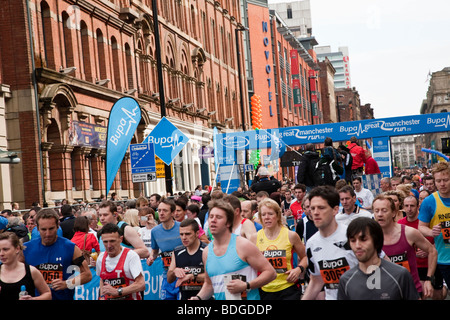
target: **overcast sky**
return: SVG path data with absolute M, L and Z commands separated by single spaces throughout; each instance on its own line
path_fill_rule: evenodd
M 359 92 L 362 104 L 371 103 L 376 118 L 419 114 L 422 101 L 426 96 L 428 85 L 428 73 L 438 71 L 450 66 L 450 0 L 430 0 L 426 1 L 408 0 L 311 0 L 312 32 L 320 46 L 329 45 L 336 52 L 339 46 L 347 46 L 349 50 L 351 80 L 352 84 Z M 269 0 L 269 3 L 294 1 Z

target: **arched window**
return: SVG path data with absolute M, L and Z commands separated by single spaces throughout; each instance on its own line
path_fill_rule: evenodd
M 87 25 L 84 20 L 80 22 L 81 40 L 81 50 L 83 66 L 84 74 L 86 82 L 87 81 L 91 81 L 93 80 L 92 69 L 90 41 L 89 32 Z
M 47 2 L 43 1 L 41 3 L 41 18 L 43 41 L 44 57 L 44 66 L 49 68 L 56 69 L 55 62 L 53 39 L 51 11 Z
M 102 31 L 99 29 L 97 29 L 96 33 L 97 47 L 97 51 L 98 71 L 98 75 L 97 80 L 107 79 L 106 56 L 106 40 L 103 35 Z
M 115 37 L 113 36 L 111 37 L 112 57 L 112 66 L 114 85 L 116 90 L 119 91 L 123 91 L 121 79 L 121 71 L 119 58 L 119 54 L 120 50 L 119 51 L 119 46 Z
M 63 26 L 63 37 L 64 47 L 65 65 L 62 67 L 71 67 L 75 65 L 74 63 L 74 59 L 73 40 L 72 30 L 75 26 L 72 26 L 72 21 L 67 12 L 63 12 L 62 14 Z
M 132 54 L 131 49 L 128 43 L 125 43 L 125 57 L 126 73 L 128 90 L 133 89 L 135 88 L 133 79 L 132 60 Z

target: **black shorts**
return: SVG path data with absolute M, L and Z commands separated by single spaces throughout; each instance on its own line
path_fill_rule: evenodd
M 436 268 L 434 276 L 435 276 L 435 280 L 433 284 L 432 282 L 432 285 L 435 290 L 439 290 L 443 288 L 443 278 L 439 268 Z M 428 268 L 418 268 L 418 271 L 419 277 L 421 281 L 425 281 L 428 272 Z
M 267 292 L 261 289 L 259 290 L 260 292 L 260 296 L 261 300 L 300 300 L 301 296 L 301 290 L 298 284 L 295 284 L 285 289 L 275 292 Z

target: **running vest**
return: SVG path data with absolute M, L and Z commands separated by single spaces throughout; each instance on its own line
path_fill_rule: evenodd
M 432 194 L 434 196 L 436 203 L 436 208 L 435 213 L 430 222 L 430 228 L 438 224 L 441 224 L 441 234 L 434 238 L 436 248 L 438 252 L 438 264 L 450 264 L 450 207 L 446 206 L 441 199 L 437 191 Z
M 276 239 L 272 240 L 268 239 L 265 234 L 264 229 L 258 231 L 257 236 L 257 242 L 256 242 L 258 249 L 262 252 L 264 256 L 272 265 L 277 273 L 276 279 L 262 287 L 262 290 L 269 292 L 275 292 L 283 290 L 295 284 L 286 280 L 288 276 L 285 272 L 293 268 L 293 247 L 289 240 L 288 230 L 287 227 L 282 226 Z
M 416 255 L 415 248 L 410 245 L 406 237 L 405 229 L 405 225 L 401 225 L 401 234 L 399 239 L 397 243 L 390 245 L 383 245 L 383 250 L 393 263 L 395 263 L 404 267 L 410 272 L 414 281 L 416 288 L 419 293 L 422 292 L 422 288 L 419 277 L 417 268 Z
M 204 267 L 202 257 L 203 251 L 206 246 L 207 245 L 200 241 L 200 245 L 198 249 L 195 253 L 191 255 L 188 251 L 185 246 L 182 246 L 175 248 L 174 253 L 176 263 L 176 267 L 184 269 L 186 273 L 189 273 L 195 276 L 199 274 L 204 273 Z M 204 283 L 197 280 L 191 280 L 184 282 L 180 285 L 180 289 L 182 297 L 182 300 L 186 300 L 195 295 L 199 292 L 203 284 Z
M 21 287 L 23 284 L 26 288 L 26 290 L 30 296 L 34 297 L 36 288 L 31 274 L 30 266 L 31 265 L 24 263 L 25 273 L 24 277 L 17 282 L 11 283 L 6 283 L 0 280 L 0 301 L 17 300 L 19 299 L 19 292 L 21 291 Z M 1 270 L 2 265 L 0 265 L 0 274 Z
M 239 225 L 233 232 L 235 234 L 239 236 L 240 236 L 241 231 L 243 223 L 248 219 L 244 218 L 244 220 L 243 218 Z
M 68 239 L 58 236 L 56 242 L 48 246 L 43 245 L 40 238 L 27 242 L 24 251 L 25 262 L 37 268 L 43 276 L 45 281 L 51 289 L 52 297 L 53 300 L 73 300 L 74 289 L 69 289 L 54 291 L 51 287 L 52 280 L 57 279 L 67 280 L 71 275 L 72 277 L 74 271 L 71 267 L 74 253 L 75 244 Z
M 216 300 L 226 300 L 226 285 L 225 281 L 230 277 L 234 279 L 238 278 L 244 281 L 249 282 L 257 277 L 257 272 L 246 262 L 245 262 L 238 256 L 236 246 L 236 240 L 237 236 L 235 234 L 231 234 L 230 241 L 226 253 L 221 256 L 216 256 L 214 252 L 214 240 L 208 244 L 208 255 L 205 268 L 206 271 L 211 280 L 214 291 L 214 296 Z M 258 289 L 253 289 L 247 292 L 244 291 L 242 299 L 255 300 L 259 300 L 260 298 Z
M 131 281 L 135 280 L 127 277 L 124 270 L 124 266 L 127 255 L 130 250 L 129 248 L 123 248 L 118 262 L 116 266 L 112 271 L 108 272 L 106 269 L 106 263 L 107 255 L 105 254 L 102 261 L 100 276 L 104 284 L 108 283 L 115 288 L 126 287 L 130 285 Z M 114 296 L 114 297 L 107 295 L 105 297 L 106 300 L 141 300 L 141 296 L 140 293 L 136 293 L 132 295 L 117 296 L 119 297 Z

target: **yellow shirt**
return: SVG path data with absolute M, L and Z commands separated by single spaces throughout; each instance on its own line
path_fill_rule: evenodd
M 277 278 L 263 287 L 262 290 L 269 292 L 275 292 L 283 290 L 295 284 L 291 282 L 287 282 L 287 276 L 285 272 L 293 268 L 293 257 L 292 253 L 293 249 L 293 245 L 290 243 L 288 233 L 289 229 L 283 225 L 276 239 L 271 240 L 267 238 L 263 229 L 259 230 L 257 234 L 257 242 L 256 244 L 258 248 L 263 254 L 266 259 L 271 263 L 277 273 Z

